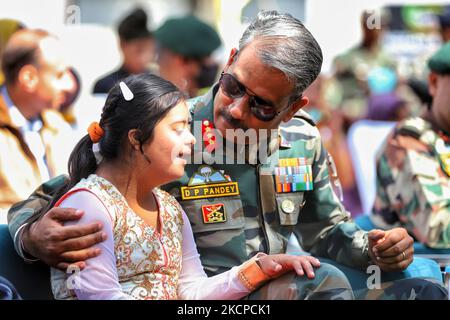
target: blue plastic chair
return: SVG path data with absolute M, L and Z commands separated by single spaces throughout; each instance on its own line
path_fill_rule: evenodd
M 26 263 L 19 257 L 14 248 L 13 243 L 7 225 L 3 224 L 0 224 L 0 275 L 10 281 L 23 299 L 44 300 L 53 299 L 50 282 L 50 271 L 48 267 L 40 263 L 38 263 L 31 265 Z
M 412 278 L 432 279 L 435 280 L 442 285 L 444 284 L 443 278 L 438 263 L 430 259 L 415 257 L 414 260 L 407 269 L 401 272 L 381 272 L 381 283 L 397 280 Z M 320 258 L 320 261 L 334 265 L 346 275 L 354 291 L 356 291 L 367 288 L 367 280 L 373 274 L 342 265 L 328 259 Z

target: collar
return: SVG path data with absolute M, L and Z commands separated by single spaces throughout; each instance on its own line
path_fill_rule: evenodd
M 190 112 L 194 115 L 193 119 L 200 121 L 205 118 L 209 120 L 214 124 L 213 110 L 214 104 L 214 98 L 217 93 L 220 85 L 216 83 L 204 95 L 192 98 L 187 101 L 189 108 Z
M 122 77 L 126 77 L 132 74 L 126 69 L 124 65 L 123 65 L 116 71 L 119 76 Z
M 30 120 L 26 119 L 20 111 L 14 104 L 10 97 L 8 92 L 6 86 L 1 86 L 0 93 L 3 98 L 6 108 L 7 112 L 6 113 L 9 117 L 4 122 L 23 131 L 29 131 L 38 132 L 43 126 L 43 122 L 40 117 Z

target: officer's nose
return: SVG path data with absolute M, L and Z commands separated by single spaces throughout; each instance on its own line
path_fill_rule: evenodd
M 244 96 L 240 98 L 234 99 L 233 103 L 229 105 L 229 112 L 231 116 L 235 119 L 242 120 L 244 117 L 248 109 L 249 98 L 250 98 L 246 93 Z

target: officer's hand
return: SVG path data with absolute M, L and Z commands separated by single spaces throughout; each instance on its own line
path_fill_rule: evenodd
M 95 223 L 79 226 L 63 226 L 64 221 L 70 221 L 79 220 L 83 214 L 84 211 L 66 208 L 51 208 L 45 215 L 25 229 L 22 236 L 23 245 L 26 252 L 39 259 L 48 265 L 65 271 L 70 264 L 75 264 L 82 270 L 85 266 L 85 260 L 96 256 L 100 254 L 100 249 L 90 247 L 106 239 L 106 234 L 101 231 L 102 227 L 101 223 Z
M 312 256 L 298 256 L 283 254 L 279 254 L 275 255 L 269 255 L 263 256 L 259 258 L 259 263 L 264 273 L 273 278 L 277 277 L 286 272 L 294 269 L 299 276 L 303 276 L 306 274 L 308 278 L 312 279 L 316 276 L 313 271 L 314 266 L 316 268 L 320 267 L 320 261 Z
M 373 261 L 384 271 L 401 271 L 407 268 L 413 260 L 414 249 L 413 244 L 414 240 L 407 232 L 404 228 L 396 228 L 387 231 L 377 230 L 373 230 L 368 233 L 369 245 L 369 254 Z

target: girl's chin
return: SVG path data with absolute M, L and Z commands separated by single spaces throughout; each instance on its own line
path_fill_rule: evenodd
M 184 161 L 182 163 L 178 163 L 172 167 L 170 171 L 172 177 L 173 175 L 174 179 L 178 179 L 182 177 L 184 175 L 185 171 L 185 166 L 187 162 L 186 160 L 182 160 Z

